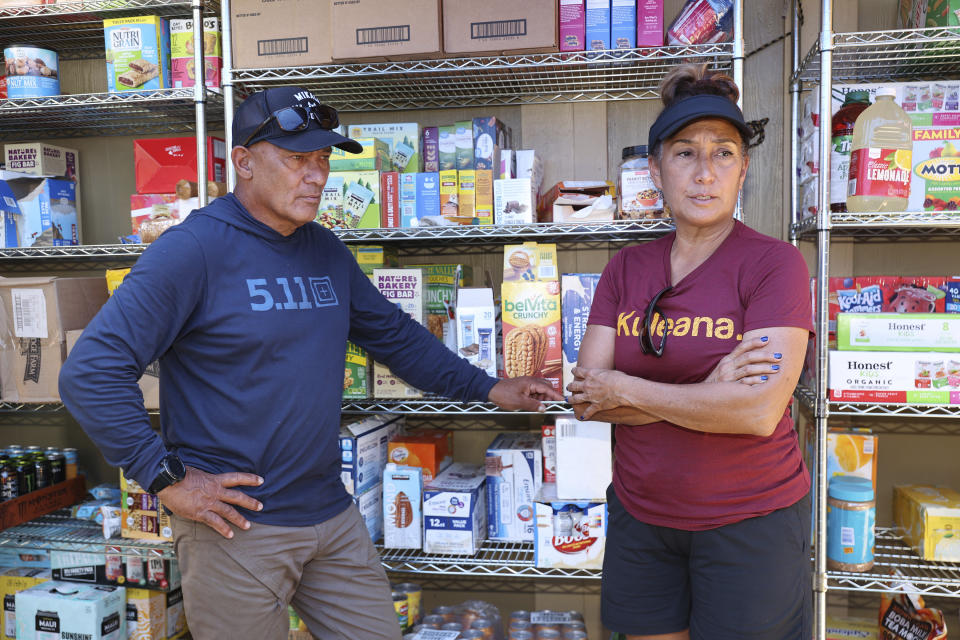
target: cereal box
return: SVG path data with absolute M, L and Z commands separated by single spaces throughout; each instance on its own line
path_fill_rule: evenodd
M 13 192 L 4 180 L 0 180 L 0 248 L 15 247 L 19 245 L 19 239 L 17 229 L 17 225 L 22 215 L 18 204 Z
M 476 198 L 476 170 L 458 170 L 458 212 L 455 219 L 461 224 L 472 224 L 475 222 Z
M 126 593 L 124 587 L 97 586 L 58 582 L 54 581 L 26 589 L 16 594 L 17 624 L 16 638 L 24 640 L 39 640 L 75 638 L 94 640 L 116 640 L 127 637 L 126 618 Z
M 383 479 L 383 498 L 384 548 L 422 549 L 422 488 L 423 484 L 421 468 L 387 463 Z
M 611 0 L 586 0 L 585 29 L 586 50 L 604 50 L 613 48 L 611 44 Z
M 79 183 L 78 164 L 79 153 L 75 150 L 52 145 L 44 142 L 24 142 L 4 144 L 4 154 L 6 161 L 6 170 L 43 177 L 63 177 Z
M 664 44 L 663 36 L 664 32 L 663 17 L 664 9 L 662 0 L 638 0 L 638 6 L 637 25 L 638 29 L 636 46 L 643 47 L 660 47 Z
M 559 393 L 562 370 L 560 290 L 558 281 L 543 282 L 504 282 L 502 292 L 504 351 L 504 364 L 507 377 L 532 376 L 546 378 Z
M 960 404 L 960 357 L 955 353 L 928 352 L 920 353 L 897 352 L 829 351 L 829 392 L 831 401 L 924 404 Z
M 960 493 L 948 487 L 927 485 L 899 485 L 894 487 L 893 516 L 895 526 L 904 539 L 924 560 L 933 561 L 960 562 Z
M 411 434 L 394 435 L 389 441 L 387 455 L 389 462 L 401 465 L 416 467 L 423 469 L 423 482 L 429 482 L 453 462 L 453 447 L 452 434 L 448 431 L 436 429 L 423 429 Z
M 330 165 L 330 172 L 361 171 L 376 171 L 387 172 L 394 171 L 390 155 L 390 147 L 388 143 L 377 138 L 359 138 L 355 140 L 363 147 L 360 153 L 351 153 L 336 147 L 331 148 Z
M 559 21 L 560 51 L 583 51 L 585 47 L 585 0 L 559 0 Z
M 343 389 L 343 399 L 370 398 L 370 386 L 369 382 L 371 377 L 370 363 L 366 350 L 348 341 L 346 348 Z
M 487 500 L 487 517 L 488 539 L 510 541 L 533 541 L 535 524 L 534 517 L 534 500 L 542 482 L 543 469 L 540 437 L 527 433 L 500 434 L 487 448 L 485 460 Z
M 526 242 L 521 245 L 505 245 L 504 250 L 504 282 L 557 281 L 557 253 L 555 244 L 530 242 Z
M 586 330 L 595 291 L 600 279 L 600 274 L 562 274 L 561 279 L 562 302 L 561 309 L 562 320 L 561 325 L 563 334 L 562 347 L 563 367 L 562 386 L 564 390 L 573 380 L 572 369 L 576 366 L 580 345 Z
M 556 485 L 545 483 L 541 488 L 535 502 L 536 520 L 534 547 L 534 565 L 539 568 L 584 569 L 602 569 L 607 525 L 607 506 L 605 502 L 560 500 L 556 494 Z
M 458 171 L 454 170 L 448 171 L 440 171 L 439 178 L 440 214 L 445 218 L 451 219 L 458 222 L 459 208 L 459 198 L 458 194 L 459 186 L 459 178 Z
M 400 206 L 400 226 L 403 228 L 415 228 L 420 226 L 420 217 L 417 211 L 417 183 L 416 178 L 417 174 L 400 174 L 399 200 Z
M 440 168 L 440 164 L 439 159 L 440 155 L 439 146 L 439 127 L 424 127 L 422 131 L 422 152 L 423 172 L 439 172 Z
M 407 267 L 422 269 L 424 281 L 424 303 L 427 328 L 451 350 L 456 351 L 455 321 L 451 317 L 457 304 L 457 289 L 470 283 L 472 279 L 472 269 L 469 265 L 453 264 L 414 264 Z
M 448 171 L 457 169 L 456 129 L 456 125 L 446 125 L 438 127 L 439 137 L 438 147 L 439 151 L 439 156 L 438 171 Z
M 842 313 L 837 316 L 837 349 L 842 350 L 873 351 L 927 351 L 960 352 L 960 317 L 953 317 L 944 314 L 926 313 L 900 314 L 891 313 L 873 314 L 848 314 Z
M 49 569 L 28 568 L 20 567 L 3 568 L 0 574 L 0 592 L 3 598 L 3 624 L 0 628 L 0 639 L 5 640 L 16 640 L 16 616 L 15 593 L 30 588 L 44 582 L 51 580 L 51 573 Z
M 169 516 L 156 495 L 149 493 L 133 480 L 126 478 L 121 469 L 120 474 L 120 484 L 122 495 L 121 509 L 122 513 L 121 536 L 126 538 L 163 540 L 172 541 L 172 529 Z
M 501 149 L 505 147 L 507 143 L 506 128 L 503 122 L 492 116 L 473 119 L 473 132 L 474 168 L 480 170 L 492 170 L 499 166 L 499 158 Z
M 420 173 L 415 174 L 416 180 L 416 217 L 419 221 L 426 217 L 435 217 L 441 215 L 441 182 L 439 174 L 435 173 Z
M 424 532 L 424 552 L 433 554 L 475 554 L 487 533 L 484 487 L 485 475 L 484 467 L 455 463 L 425 486 L 423 498 Z
M 158 16 L 139 16 L 104 20 L 104 29 L 107 69 L 108 92 L 123 92 L 162 89 L 171 87 L 170 52 L 170 33 L 168 21 Z
M 610 24 L 611 38 L 611 47 L 617 49 L 631 49 L 636 48 L 637 26 L 637 0 L 611 0 L 611 20 Z
M 195 49 L 192 19 L 170 19 L 171 74 L 172 88 L 194 87 L 196 77 L 194 53 Z M 219 27 L 219 19 L 214 17 L 203 18 L 204 77 L 206 87 L 220 87 L 222 62 L 221 37 Z
M 473 122 L 469 120 L 455 123 L 455 129 L 454 138 L 456 150 L 456 168 L 461 171 L 474 169 L 474 149 Z
M 358 264 L 363 272 L 368 275 L 372 275 L 376 269 L 380 269 L 395 268 L 399 266 L 397 250 L 394 246 L 388 245 L 356 245 L 350 244 L 350 250 L 354 254 Z
M 484 225 L 489 225 L 493 224 L 494 193 L 493 190 L 494 172 L 491 170 L 479 169 L 475 171 L 476 177 L 475 188 L 476 186 L 475 220 L 477 224 Z
M 383 468 L 387 461 L 389 440 L 403 426 L 403 420 L 378 416 L 371 416 L 362 420 L 342 426 L 339 436 L 339 445 L 341 456 L 341 479 L 348 493 L 352 495 L 358 495 L 367 491 L 381 481 Z
M 328 229 L 379 228 L 381 223 L 380 198 L 380 176 L 378 171 L 354 171 L 352 172 L 331 172 L 323 191 L 316 221 Z
M 420 166 L 419 139 L 420 130 L 418 123 L 388 123 L 386 124 L 369 124 L 351 125 L 348 129 L 348 137 L 355 139 L 362 138 L 377 138 L 389 143 L 390 157 L 395 170 L 402 173 L 414 173 L 419 171 Z
M 418 322 L 424 324 L 423 289 L 423 275 L 420 269 L 375 269 L 373 275 L 373 283 L 387 299 L 396 304 Z M 408 385 L 390 372 L 388 367 L 380 363 L 374 363 L 374 398 L 418 398 L 422 396 L 422 392 Z
M 496 377 L 496 310 L 491 289 L 480 288 L 476 289 L 460 289 L 458 293 L 455 332 L 457 351 L 459 355 L 475 366 L 482 369 L 492 377 Z

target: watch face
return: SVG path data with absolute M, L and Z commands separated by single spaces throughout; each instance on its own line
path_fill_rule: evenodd
M 185 478 L 186 471 L 185 466 L 180 458 L 175 455 L 170 455 L 165 460 L 165 464 L 169 473 L 178 480 Z

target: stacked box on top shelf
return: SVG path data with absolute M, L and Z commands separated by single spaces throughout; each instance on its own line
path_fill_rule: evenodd
M 196 74 L 194 53 L 195 49 L 192 19 L 171 19 L 170 23 L 171 41 L 171 86 L 175 88 L 186 88 L 195 86 Z M 203 74 L 205 87 L 219 88 L 221 84 L 222 52 L 219 19 L 214 17 L 207 17 L 202 20 L 203 30 L 202 42 L 203 46 L 204 68 Z

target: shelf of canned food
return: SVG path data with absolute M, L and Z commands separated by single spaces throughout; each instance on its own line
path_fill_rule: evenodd
M 192 13 L 192 2 L 182 0 L 89 0 L 66 2 L 61 1 L 55 4 L 35 4 L 27 6 L 0 7 L 0 42 L 7 44 L 24 44 L 56 51 L 61 59 L 105 58 L 103 20 L 107 19 L 141 15 L 158 15 L 166 17 L 189 17 Z M 219 15 L 219 0 L 204 0 L 205 13 Z
M 901 237 L 938 237 L 946 239 L 954 239 L 960 236 L 960 211 L 955 213 L 933 212 L 848 213 L 832 213 L 830 217 L 831 233 L 836 236 L 843 237 L 855 236 L 861 239 Z M 818 230 L 816 217 L 809 217 L 791 226 L 791 233 L 794 237 L 801 238 L 815 236 Z
M 844 83 L 923 79 L 938 79 L 954 77 L 960 74 L 960 27 L 936 28 L 838 33 L 834 35 L 832 74 L 834 83 Z M 810 87 L 820 83 L 821 49 L 818 41 L 812 47 L 792 79 Z
M 73 519 L 63 512 L 58 512 L 0 531 L 0 552 L 7 550 L 42 551 L 58 551 L 103 554 L 108 552 L 114 554 L 129 557 L 154 558 L 175 558 L 172 543 L 153 540 L 140 540 L 124 538 L 104 539 L 101 525 L 91 521 Z
M 196 128 L 194 94 L 193 87 L 132 92 L 79 94 L 36 98 L 0 100 L 0 142 L 37 137 L 54 138 L 89 136 L 134 135 L 192 132 Z M 223 120 L 223 96 L 208 89 L 206 102 L 207 118 L 211 121 Z
M 430 575 L 535 578 L 559 578 L 598 579 L 602 576 L 600 570 L 572 569 L 546 569 L 534 567 L 534 548 L 532 542 L 501 542 L 484 540 L 475 555 L 433 555 L 419 550 L 385 549 L 378 544 L 382 564 L 385 570 L 396 573 L 413 573 Z
M 906 423 L 902 424 L 895 423 L 887 432 L 896 433 L 910 432 L 949 435 L 960 433 L 960 423 L 950 422 L 949 419 L 960 418 L 960 405 L 912 404 L 883 404 L 840 402 L 829 402 L 829 413 L 831 417 L 848 416 L 853 417 L 904 418 L 947 418 L 915 428 Z M 800 385 L 795 390 L 795 397 L 811 412 L 815 411 L 816 394 L 813 389 Z M 883 422 L 877 422 L 875 430 L 883 432 Z
M 326 102 L 342 111 L 365 111 L 509 105 L 582 101 L 609 101 L 659 98 L 658 82 L 680 62 L 707 63 L 711 68 L 731 73 L 733 62 L 732 43 L 715 44 L 620 50 L 489 56 L 396 62 L 371 62 L 291 68 L 234 70 L 235 85 L 251 91 L 278 85 L 300 85 L 322 94 Z
M 915 587 L 914 592 L 925 596 L 960 597 L 960 564 L 923 561 L 909 548 L 903 542 L 902 538 L 894 529 L 877 527 L 873 570 L 863 573 L 828 570 L 828 589 L 833 590 L 874 592 L 893 592 L 899 584 L 905 580 Z M 897 578 L 892 573 L 898 569 L 903 575 Z

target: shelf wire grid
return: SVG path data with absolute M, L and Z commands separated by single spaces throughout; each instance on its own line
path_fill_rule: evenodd
M 55 50 L 61 59 L 105 58 L 105 48 L 103 28 L 103 19 L 143 15 L 158 15 L 164 17 L 190 17 L 192 13 L 192 2 L 181 0 L 80 0 L 67 3 L 62 0 L 56 4 L 6 7 L 0 7 L 0 45 L 26 45 Z M 204 5 L 205 14 L 219 15 L 219 0 L 205 0 Z
M 960 237 L 960 212 L 950 213 L 916 212 L 887 212 L 853 213 L 831 213 L 831 234 L 840 237 L 855 237 L 862 240 L 907 237 L 948 240 L 954 240 Z M 791 226 L 791 232 L 794 237 L 815 241 L 818 230 L 816 217 L 809 217 Z
M 307 67 L 234 70 L 234 82 L 244 90 L 251 91 L 284 84 L 303 86 L 320 93 L 326 102 L 343 111 L 389 110 L 552 103 L 578 101 L 608 101 L 658 98 L 658 82 L 677 64 L 684 61 L 708 63 L 711 69 L 732 72 L 732 43 L 622 50 L 472 57 L 400 62 L 375 62 Z
M 60 512 L 56 514 L 44 516 L 7 529 L 0 532 L 0 551 L 39 551 L 44 550 L 83 553 L 104 554 L 109 547 L 112 552 L 123 556 L 148 558 L 159 557 L 171 559 L 175 557 L 172 544 L 165 542 L 119 538 L 104 539 L 102 532 L 102 526 L 90 521 L 74 519 Z
M 950 421 L 960 418 L 960 405 L 884 404 L 840 402 L 831 401 L 829 405 L 830 417 L 856 417 L 940 419 L 937 424 L 917 423 L 890 423 L 884 431 L 884 423 L 880 422 L 870 425 L 879 432 L 948 435 L 960 433 L 960 423 Z M 797 386 L 794 396 L 812 413 L 815 407 L 816 393 L 807 386 Z

